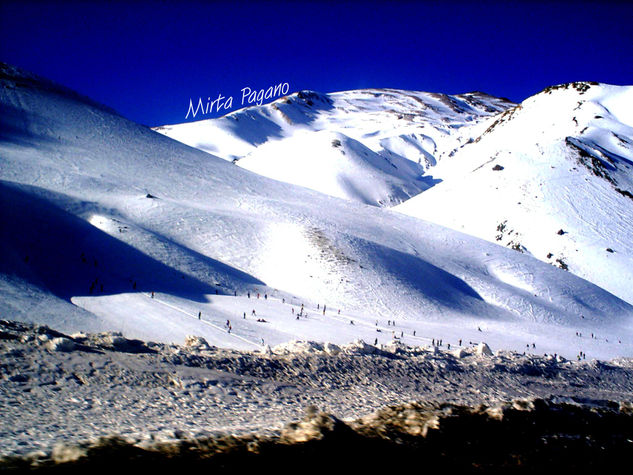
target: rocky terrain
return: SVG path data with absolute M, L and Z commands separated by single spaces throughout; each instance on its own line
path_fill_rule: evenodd
M 408 457 L 446 437 L 471 445 L 482 444 L 478 432 L 501 442 L 506 431 L 523 434 L 514 424 L 532 427 L 525 438 L 508 444 L 524 445 L 520 456 L 533 465 L 546 456 L 542 445 L 563 448 L 564 457 L 591 449 L 611 457 L 631 448 L 631 405 L 633 401 L 633 360 L 570 361 L 554 355 L 540 356 L 503 352 L 493 353 L 486 344 L 450 351 L 438 347 L 414 348 L 396 344 L 377 347 L 360 341 L 342 346 L 309 342 L 295 342 L 254 352 L 215 348 L 196 336 L 188 338 L 183 346 L 130 340 L 116 333 L 66 335 L 44 326 L 4 321 L 0 322 L 1 379 L 0 388 L 0 437 L 3 441 L 0 467 L 6 469 L 73 467 L 82 470 L 113 450 L 116 455 L 110 462 L 132 459 L 161 464 L 165 459 L 214 464 L 229 454 L 249 453 L 258 460 L 281 453 L 294 458 L 305 455 L 304 450 L 329 451 L 328 444 L 312 446 L 316 441 L 347 440 L 351 451 L 365 452 L 373 444 L 381 445 L 385 458 L 391 453 Z M 516 466 L 507 449 L 489 461 L 489 467 Z M 482 452 L 477 448 L 478 457 L 449 462 L 471 467 Z M 433 453 L 438 467 L 453 459 Z M 445 440 L 441 454 L 451 453 Z M 355 462 L 373 466 L 367 459 Z M 592 456 L 592 464 L 604 459 Z M 537 457 L 532 461 L 532 443 Z M 244 463 L 252 458 L 236 457 Z

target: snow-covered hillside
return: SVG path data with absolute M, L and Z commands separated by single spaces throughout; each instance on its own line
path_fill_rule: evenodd
M 444 181 L 428 191 L 397 207 L 398 211 L 425 219 L 510 247 L 587 279 L 633 304 L 633 124 L 633 88 L 592 83 L 573 83 L 549 88 L 495 118 L 475 139 L 456 149 L 438 163 L 433 172 L 445 177 Z
M 367 342 L 390 343 L 396 338 L 405 344 L 426 345 L 441 339 L 443 345 L 487 341 L 492 347 L 552 353 L 573 357 L 580 351 L 601 358 L 633 354 L 632 306 L 593 284 L 527 255 L 384 208 L 364 205 L 262 177 L 222 159 L 194 149 L 134 123 L 63 88 L 4 65 L 1 70 L 0 210 L 1 214 L 0 311 L 4 318 L 44 323 L 63 331 L 115 330 L 137 339 L 181 342 L 187 334 L 201 335 L 214 345 L 249 349 L 297 340 L 348 342 L 361 337 Z M 351 134 L 340 142 L 357 153 L 371 147 Z M 267 129 L 252 128 L 251 133 L 268 137 Z
M 331 195 L 379 206 L 393 206 L 427 189 L 438 181 L 432 176 L 427 176 L 428 169 L 435 164 L 440 150 L 449 150 L 468 140 L 461 131 L 513 106 L 509 101 L 477 92 L 452 96 L 441 94 L 385 89 L 367 89 L 326 94 L 309 91 L 301 91 L 268 104 L 239 110 L 220 118 L 159 127 L 155 130 L 179 141 L 229 160 L 233 160 L 240 166 L 277 180 L 299 185 Z

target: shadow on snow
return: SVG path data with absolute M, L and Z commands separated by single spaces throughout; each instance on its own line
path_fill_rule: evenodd
M 200 302 L 206 301 L 205 294 L 226 293 L 234 291 L 195 278 L 167 265 L 98 229 L 86 221 L 64 210 L 42 195 L 48 194 L 54 199 L 73 200 L 71 198 L 49 192 L 37 187 L 0 182 L 0 245 L 3 249 L 0 264 L 0 272 L 14 274 L 39 287 L 48 289 L 57 296 L 69 301 L 73 296 L 110 295 L 131 292 L 161 292 Z M 179 246 L 178 254 L 185 252 L 209 275 L 222 275 L 244 286 L 265 284 L 251 275 L 167 240 L 169 246 Z

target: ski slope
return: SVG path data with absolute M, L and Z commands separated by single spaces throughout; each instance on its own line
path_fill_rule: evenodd
M 45 324 L 64 331 L 123 331 L 129 338 L 181 343 L 186 335 L 196 334 L 219 346 L 250 349 L 302 339 L 345 343 L 361 338 L 370 343 L 387 343 L 401 337 L 406 344 L 423 345 L 438 339 L 456 346 L 485 341 L 494 348 L 553 353 L 573 357 L 580 351 L 599 359 L 633 354 L 632 306 L 592 283 L 527 255 L 391 210 L 330 196 L 307 188 L 266 178 L 218 157 L 199 151 L 130 121 L 62 87 L 3 64 L 1 72 L 0 210 L 1 214 L 0 313 L 6 318 Z M 350 142 L 349 148 L 363 150 L 356 142 Z

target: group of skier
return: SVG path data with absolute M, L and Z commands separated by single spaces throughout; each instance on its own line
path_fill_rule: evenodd
M 291 312 L 299 321 L 300 317 L 307 318 L 308 316 L 305 305 L 302 303 L 296 312 L 295 307 L 291 305 Z M 100 289 L 103 293 L 103 284 L 95 278 L 90 287 L 91 294 L 99 284 Z M 432 346 L 437 347 L 441 347 L 445 344 L 442 339 L 438 339 L 432 338 Z M 394 329 L 392 332 L 392 339 L 397 340 L 404 338 L 404 331 L 400 330 L 399 337 Z M 324 304 L 317 303 L 317 310 L 322 312 L 326 316 L 327 306 Z M 580 351 L 577 356 L 577 360 L 586 359 L 586 353 Z M 232 330 L 232 325 L 228 319 L 225 326 L 229 334 Z M 387 326 L 392 327 L 396 327 L 396 320 L 387 320 Z M 527 343 L 525 349 L 536 349 L 536 343 Z M 256 322 L 267 323 L 265 319 L 261 318 L 257 318 Z M 257 316 L 256 310 L 252 308 L 251 315 Z M 577 331 L 575 336 L 582 338 L 582 333 Z M 598 339 L 594 333 L 591 333 L 591 339 Z M 458 339 L 458 346 L 462 347 L 462 339 Z M 268 296 L 266 292 L 263 295 L 264 300 L 268 300 Z M 256 292 L 256 298 L 261 298 L 262 294 Z M 247 313 L 243 311 L 243 319 L 247 319 Z M 349 320 L 349 325 L 355 325 L 354 320 Z M 202 311 L 198 312 L 198 319 L 201 319 Z M 132 287 L 136 289 L 137 284 L 134 280 Z M 416 338 L 416 330 L 413 330 L 412 336 Z M 378 345 L 378 338 L 375 338 L 374 345 Z M 447 349 L 451 350 L 451 344 L 447 343 Z M 251 298 L 251 294 L 249 290 L 246 297 Z M 340 315 L 341 311 L 339 308 L 336 314 Z M 282 303 L 286 303 L 285 298 L 282 298 Z M 151 297 L 154 298 L 154 292 L 151 292 Z M 376 328 L 380 322 L 376 320 Z M 482 331 L 480 327 L 476 327 L 478 331 Z M 382 332 L 378 327 L 375 331 Z M 237 291 L 234 291 L 234 295 L 237 296 Z M 474 343 L 470 342 L 471 346 Z

